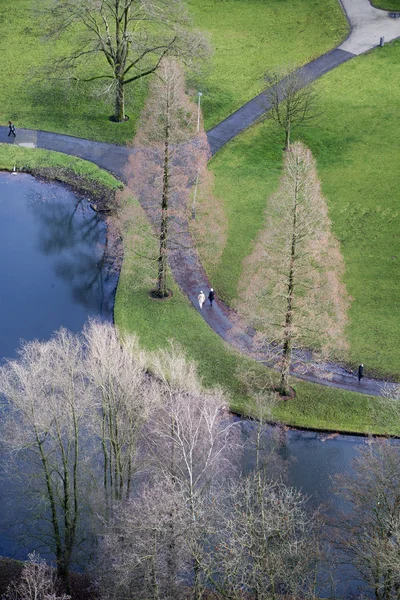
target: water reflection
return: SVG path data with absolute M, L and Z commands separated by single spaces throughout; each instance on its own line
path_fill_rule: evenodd
M 105 261 L 106 225 L 85 199 L 79 198 L 60 184 L 40 182 L 28 175 L 14 175 L 1 173 L 0 178 L 0 247 L 2 284 L 0 294 L 0 357 L 12 356 L 21 339 L 47 339 L 61 325 L 78 332 L 89 316 L 100 315 L 105 318 L 111 318 L 116 276 Z

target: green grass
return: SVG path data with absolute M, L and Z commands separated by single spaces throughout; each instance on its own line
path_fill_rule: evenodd
M 400 0 L 373 0 L 372 3 L 373 6 L 379 9 L 386 10 L 400 11 Z
M 206 386 L 220 385 L 229 394 L 231 409 L 245 415 L 254 415 L 254 406 L 239 376 L 239 372 L 254 370 L 261 377 L 268 380 L 276 378 L 277 374 L 231 349 L 219 336 L 212 331 L 170 278 L 169 287 L 175 292 L 172 298 L 162 301 L 150 299 L 149 292 L 152 286 L 148 262 L 138 257 L 126 241 L 124 261 L 117 291 L 115 307 L 115 321 L 121 331 L 136 334 L 143 348 L 152 350 L 166 346 L 172 338 L 184 348 L 189 359 L 196 361 L 201 376 Z M 273 419 L 293 425 L 341 431 L 400 434 L 400 423 L 382 398 L 376 398 L 311 384 L 297 380 L 292 380 L 297 393 L 297 399 L 279 403 L 273 410 Z
M 400 377 L 399 319 L 400 315 L 400 209 L 398 204 L 400 181 L 400 153 L 396 107 L 400 102 L 400 88 L 393 76 L 400 64 L 400 43 L 396 42 L 352 60 L 326 75 L 318 84 L 321 91 L 321 118 L 318 125 L 297 134 L 312 150 L 317 159 L 318 171 L 329 206 L 334 231 L 340 241 L 346 267 L 345 281 L 348 291 L 354 299 L 350 312 L 348 335 L 350 343 L 349 359 L 353 364 L 364 363 L 368 374 Z M 235 298 L 243 259 L 249 252 L 253 241 L 262 223 L 262 215 L 267 196 L 276 188 L 281 160 L 281 141 L 271 134 L 272 123 L 254 126 L 220 151 L 210 164 L 216 178 L 216 196 L 224 199 L 229 224 L 228 241 L 219 265 L 212 273 L 213 286 L 230 302 Z
M 110 174 L 88 161 L 61 153 L 38 149 L 32 149 L 6 144 L 0 144 L 0 170 L 12 171 L 15 166 L 17 171 L 22 171 L 44 176 L 49 179 L 56 179 L 75 186 L 85 191 L 97 191 L 101 193 L 112 193 L 121 187 L 121 183 Z
M 195 87 L 203 90 L 207 126 L 222 119 L 260 89 L 260 78 L 268 66 L 287 61 L 304 62 L 332 47 L 345 35 L 346 23 L 336 0 L 294 0 L 289 7 L 278 0 L 267 2 L 259 0 L 233 0 L 229 3 L 224 0 L 190 0 L 190 8 L 195 18 L 196 27 L 210 32 L 215 51 L 212 63 L 205 68 L 206 78 L 196 83 Z M 13 3 L 3 0 L 0 4 L 0 77 L 3 84 L 0 91 L 1 124 L 5 125 L 10 118 L 18 128 L 29 128 L 58 132 L 101 141 L 123 144 L 133 139 L 137 122 L 147 91 L 147 79 L 126 87 L 126 111 L 130 118 L 128 122 L 117 124 L 107 119 L 113 112 L 113 98 L 100 93 L 102 89 L 100 83 L 95 89 L 92 84 L 50 81 L 43 74 L 35 77 L 53 58 L 69 54 L 74 45 L 74 34 L 69 33 L 54 44 L 43 37 L 43 18 L 38 18 L 38 4 L 42 9 L 45 0 L 17 0 Z M 108 70 L 100 56 L 95 63 L 88 62 L 79 74 L 88 77 Z
M 337 0 L 293 0 L 286 2 L 279 0 L 188 0 L 197 27 L 209 33 L 215 51 L 210 68 L 204 79 L 198 82 L 197 89 L 203 92 L 202 105 L 207 129 L 213 126 L 261 91 L 265 70 L 290 63 L 297 65 L 303 64 L 336 46 L 347 36 L 348 26 Z
M 266 199 L 277 187 L 281 170 L 282 158 L 282 141 L 277 139 L 269 121 L 250 129 L 223 149 L 212 159 L 210 166 L 215 176 L 215 196 L 223 201 L 228 224 L 228 239 L 220 260 L 217 266 L 205 265 L 208 274 L 220 297 L 230 305 L 237 295 L 237 286 L 242 270 L 242 261 L 251 251 L 254 240 L 263 222 Z M 271 135 L 276 143 L 271 145 Z

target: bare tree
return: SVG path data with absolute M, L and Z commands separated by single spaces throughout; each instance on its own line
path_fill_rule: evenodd
M 149 600 L 171 599 L 176 600 L 181 596 L 177 580 L 179 571 L 183 577 L 186 572 L 188 547 L 186 543 L 191 525 L 181 496 L 173 483 L 164 479 L 160 481 L 150 475 L 149 482 L 140 486 L 140 491 L 135 494 L 128 503 L 115 513 L 100 541 L 98 567 L 98 587 L 102 600 L 118 600 L 122 598 L 131 598 Z M 171 581 L 170 566 L 171 546 L 173 546 L 176 571 Z M 171 529 L 171 515 L 174 515 L 174 527 Z
M 291 140 L 291 134 L 294 129 L 303 124 L 316 119 L 318 115 L 317 109 L 318 101 L 318 94 L 313 84 L 311 79 L 303 69 L 294 69 L 291 67 L 288 67 L 269 72 L 265 76 L 266 89 L 264 93 L 265 101 L 265 106 L 268 111 L 266 116 L 274 121 L 285 132 L 285 150 L 288 150 Z
M 189 548 L 188 556 L 193 573 L 193 597 L 197 599 L 202 598 L 205 582 L 202 567 L 203 545 L 210 532 L 212 506 L 208 503 L 210 491 L 217 475 L 221 477 L 231 467 L 234 449 L 233 426 L 232 422 L 224 422 L 220 417 L 222 407 L 227 404 L 221 389 L 205 390 L 201 384 L 194 365 L 188 362 L 182 352 L 172 346 L 170 350 L 159 351 L 155 357 L 151 367 L 162 382 L 162 390 L 164 403 L 154 421 L 150 449 L 155 459 L 155 465 L 162 477 L 171 482 L 182 497 L 190 525 L 186 531 L 186 543 Z M 172 574 L 175 569 L 175 548 L 171 545 L 170 569 Z M 175 529 L 175 517 L 171 514 L 171 530 Z M 228 460 L 228 442 L 230 446 L 230 455 Z
M 28 554 L 28 560 L 24 565 L 20 577 L 9 585 L 6 593 L 2 598 L 5 600 L 70 600 L 70 596 L 59 592 L 60 584 L 57 580 L 54 569 L 51 567 L 35 553 Z
M 77 39 L 77 47 L 73 53 L 59 61 L 57 66 L 62 69 L 72 71 L 72 78 L 85 81 L 104 80 L 115 89 L 115 121 L 125 121 L 125 86 L 155 72 L 165 56 L 178 56 L 183 60 L 189 61 L 206 55 L 208 51 L 207 43 L 201 33 L 189 30 L 187 12 L 182 0 L 55 0 L 50 7 L 49 13 L 51 20 L 50 31 L 55 35 L 80 31 L 82 36 Z M 78 67 L 88 61 L 95 61 L 99 55 L 103 58 L 103 68 L 94 76 L 85 79 Z
M 115 503 L 127 500 L 130 496 L 134 474 L 139 468 L 139 445 L 143 428 L 160 396 L 159 385 L 145 370 L 145 359 L 134 338 L 128 338 L 122 343 L 112 325 L 93 321 L 84 328 L 84 336 L 74 335 L 62 329 L 48 342 L 25 343 L 20 350 L 18 360 L 9 361 L 0 368 L 0 392 L 6 397 L 7 407 L 1 429 L 1 435 L 10 452 L 10 461 L 36 494 L 36 517 L 39 523 L 37 537 L 56 554 L 58 576 L 65 581 L 67 588 L 70 565 L 82 539 L 88 540 L 93 534 L 92 524 L 97 517 L 110 518 Z
M 167 260 L 170 249 L 185 246 L 186 240 L 188 203 L 191 187 L 199 171 L 205 168 L 209 155 L 208 143 L 205 134 L 197 135 L 197 107 L 185 92 L 185 82 L 182 68 L 175 60 L 165 59 L 161 62 L 158 72 L 158 77 L 153 80 L 139 131 L 135 139 L 136 152 L 131 161 L 133 179 L 131 184 L 134 192 L 141 201 L 150 219 L 157 229 L 158 247 L 157 257 L 153 259 L 157 262 L 157 283 L 154 295 L 160 298 L 168 297 L 167 280 Z
M 349 298 L 341 281 L 344 270 L 344 265 L 338 243 L 332 233 L 326 202 L 321 193 L 314 160 L 310 151 L 299 142 L 291 146 L 285 157 L 284 171 L 278 191 L 270 200 L 266 213 L 266 223 L 258 238 L 252 255 L 245 261 L 241 286 L 241 309 L 258 331 L 259 343 L 268 350 L 280 369 L 280 391 L 285 395 L 289 394 L 288 377 L 294 349 L 313 348 L 326 353 L 339 352 L 346 348 L 344 334 Z M 307 352 L 295 357 L 308 358 Z
M 135 338 L 130 335 L 122 342 L 112 324 L 92 321 L 84 328 L 85 358 L 85 370 L 93 386 L 97 390 L 98 410 L 92 423 L 95 435 L 100 440 L 103 458 L 103 496 L 108 514 L 112 514 L 114 501 L 129 500 L 134 474 L 142 465 L 139 459 L 139 447 L 143 428 L 155 407 L 158 398 L 156 386 L 146 372 L 145 365 L 145 358 Z
M 88 415 L 93 409 L 93 397 L 91 389 L 87 382 L 84 368 L 82 346 L 76 342 L 76 336 L 62 329 L 50 341 L 43 343 L 36 341 L 24 344 L 19 351 L 19 358 L 8 362 L 0 368 L 0 392 L 6 397 L 8 404 L 1 430 L 3 440 L 11 452 L 10 459 L 14 457 L 24 477 L 30 477 L 30 485 L 37 493 L 37 517 L 41 522 L 42 541 L 53 550 L 56 558 L 58 576 L 64 581 L 68 593 L 70 564 L 78 541 L 80 520 L 86 503 L 82 488 L 85 475 L 85 436 L 88 424 Z
M 225 400 L 219 390 L 207 391 L 203 389 L 195 368 L 178 349 L 173 347 L 155 353 L 149 360 L 149 370 L 158 381 L 162 403 L 148 427 L 146 446 L 152 459 L 146 478 L 147 482 L 130 500 L 123 511 L 117 514 L 107 531 L 101 546 L 102 561 L 112 556 L 111 583 L 104 589 L 105 598 L 169 598 L 174 599 L 191 594 L 195 598 L 201 598 L 206 582 L 202 567 L 204 547 L 210 534 L 213 508 L 210 493 L 216 474 L 222 475 L 221 466 L 227 463 L 227 444 L 231 436 L 232 424 L 221 421 L 219 411 Z
M 214 571 L 213 581 L 217 591 L 224 597 L 234 600 L 241 598 L 247 593 L 258 600 L 274 600 L 281 597 L 304 598 L 315 597 L 315 575 L 320 555 L 318 536 L 318 522 L 317 515 L 308 515 L 306 509 L 306 499 L 297 491 L 279 482 L 267 482 L 260 472 L 249 475 L 243 479 L 234 481 L 225 491 L 225 502 L 220 508 L 220 520 L 214 540 L 216 546 L 212 559 L 211 567 Z
M 339 545 L 346 553 L 351 564 L 355 566 L 368 586 L 373 592 L 377 600 L 399 599 L 400 590 L 400 454 L 399 447 L 386 442 L 374 442 L 362 448 L 353 462 L 354 473 L 337 476 L 338 491 L 349 504 L 349 509 L 338 518 Z

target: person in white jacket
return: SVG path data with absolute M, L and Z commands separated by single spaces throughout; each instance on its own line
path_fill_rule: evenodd
M 198 301 L 200 309 L 202 309 L 204 303 L 206 298 L 205 299 L 205 295 L 203 291 L 200 291 L 199 295 L 198 296 Z

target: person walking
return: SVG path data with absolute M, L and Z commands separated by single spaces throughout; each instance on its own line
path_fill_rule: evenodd
M 201 290 L 197 298 L 198 300 L 199 306 L 201 310 L 202 308 L 206 298 L 204 292 Z
M 360 364 L 358 368 L 358 383 L 360 383 L 363 376 L 363 371 L 364 367 L 363 364 Z
M 9 130 L 8 136 L 12 135 L 11 134 L 15 137 L 16 137 L 15 127 L 11 120 L 10 122 L 9 120 L 8 124 Z
M 209 303 L 210 301 L 210 306 L 214 305 L 213 304 L 213 302 L 215 298 L 215 293 L 213 289 L 212 287 L 208 295 Z

